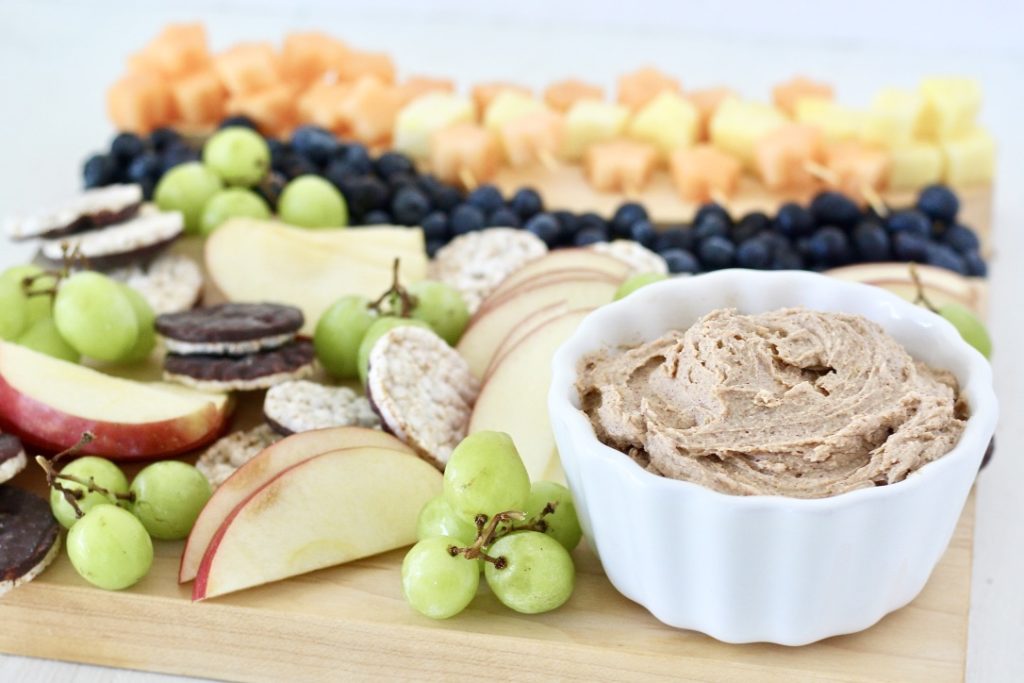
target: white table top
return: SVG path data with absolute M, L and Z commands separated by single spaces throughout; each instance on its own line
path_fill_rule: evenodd
M 1024 70 L 1024 50 L 1017 44 L 1024 8 L 1000 2 L 907 4 L 906 9 L 878 0 L 839 6 L 788 0 L 772 3 L 593 2 L 585 0 L 557 3 L 528 0 L 498 6 L 465 0 L 379 0 L 372 4 L 335 0 L 276 1 L 188 0 L 167 3 L 96 0 L 76 3 L 6 0 L 0 6 L 0 81 L 5 87 L 0 117 L 3 145 L 0 160 L 0 215 L 27 210 L 73 192 L 79 185 L 79 165 L 88 153 L 105 147 L 112 133 L 104 114 L 104 89 L 121 70 L 124 57 L 144 44 L 166 21 L 204 18 L 216 49 L 240 40 L 277 39 L 288 29 L 323 29 L 362 48 L 389 50 L 404 73 L 446 75 L 465 83 L 504 78 L 538 86 L 569 74 L 610 85 L 618 73 L 650 63 L 680 76 L 686 88 L 726 83 L 749 95 L 765 98 L 772 83 L 798 73 L 832 80 L 842 101 L 861 104 L 881 85 L 911 86 L 923 75 L 950 73 L 971 75 L 982 80 L 986 97 L 983 117 L 1001 145 L 994 218 L 997 256 L 992 268 L 991 329 L 996 344 L 995 373 L 1003 414 L 995 460 L 979 481 L 967 679 L 971 681 L 1024 681 L 1024 593 L 1017 585 L 1024 572 L 1024 498 L 1019 491 L 1024 480 L 1024 421 L 1024 366 L 1014 355 L 1024 347 L 1024 323 L 1019 296 L 1024 287 L 1024 269 L 1014 258 L 1024 258 L 1024 164 L 1024 134 L 1020 124 L 1024 98 L 1019 79 Z M 171 677 L 0 655 L 0 680 L 82 683 L 176 680 Z M 0 269 L 28 257 L 28 250 L 0 241 Z

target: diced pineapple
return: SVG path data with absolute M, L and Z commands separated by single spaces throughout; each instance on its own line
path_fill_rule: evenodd
M 523 116 L 508 122 L 499 130 L 499 138 L 508 163 L 514 167 L 528 166 L 539 161 L 545 163 L 555 158 L 561 149 L 564 132 L 564 122 L 562 116 L 550 110 L 544 110 Z
M 913 143 L 906 146 L 889 149 L 890 165 L 888 187 L 893 190 L 911 190 L 920 188 L 940 180 L 943 172 L 943 154 L 939 147 L 933 144 L 923 143 Z
M 460 123 L 438 131 L 432 136 L 430 154 L 431 171 L 446 183 L 462 183 L 471 177 L 477 183 L 488 181 L 494 174 L 500 162 L 500 151 L 496 138 L 492 132 L 473 123 Z
M 805 123 L 817 126 L 822 132 L 824 139 L 828 142 L 842 142 L 859 138 L 864 125 L 865 113 L 859 110 L 837 104 L 831 101 L 812 98 L 805 98 L 797 101 L 795 119 L 800 123 Z
M 425 159 L 429 157 L 431 139 L 434 133 L 455 124 L 473 122 L 475 118 L 475 109 L 471 100 L 463 96 L 437 92 L 433 92 L 419 97 L 404 107 L 396 116 L 393 142 L 394 148 L 416 159 Z
M 530 97 L 532 93 L 530 89 L 524 86 L 509 82 L 499 81 L 476 84 L 472 89 L 471 96 L 475 104 L 478 115 L 482 115 L 485 112 L 496 97 L 503 92 L 508 91 L 516 92 L 526 97 Z
M 754 165 L 754 147 L 757 140 L 788 122 L 786 118 L 775 106 L 762 103 L 732 99 L 728 99 L 720 105 L 710 123 L 710 136 L 712 143 L 723 151 L 735 156 L 748 168 L 752 170 Z
M 696 106 L 689 100 L 674 92 L 665 91 L 653 99 L 636 114 L 628 126 L 628 134 L 631 138 L 652 144 L 666 157 L 677 149 L 692 146 L 696 141 L 699 133 L 700 115 Z
M 646 143 L 627 140 L 614 140 L 588 146 L 585 156 L 585 168 L 588 179 L 595 189 L 601 192 L 621 192 L 632 193 L 640 191 L 649 181 L 658 161 L 658 153 L 652 145 Z
M 666 91 L 679 93 L 683 90 L 678 80 L 652 67 L 645 67 L 623 75 L 618 80 L 618 102 L 634 111 L 639 110 L 660 94 Z
M 987 183 L 992 180 L 995 168 L 995 141 L 987 131 L 977 128 L 961 138 L 944 140 L 940 143 L 945 161 L 946 182 L 953 185 L 963 186 Z
M 832 86 L 826 83 L 815 81 L 799 75 L 789 80 L 778 84 L 772 89 L 773 101 L 777 107 L 794 117 L 799 101 L 810 98 L 820 100 L 831 101 L 834 95 Z
M 976 117 L 981 107 L 982 95 L 980 85 L 972 79 L 951 77 L 947 78 L 934 77 L 922 80 L 919 91 L 926 101 L 921 130 L 923 136 L 928 139 L 939 141 L 968 134 L 973 129 Z
M 883 88 L 876 93 L 864 120 L 860 138 L 867 144 L 887 148 L 910 145 L 920 129 L 924 107 L 924 99 L 918 94 L 910 90 L 895 88 Z
M 570 161 L 580 160 L 590 145 L 615 139 L 623 134 L 629 117 L 629 110 L 625 106 L 603 102 L 586 100 L 578 102 L 569 110 L 565 120 L 565 136 L 562 153 Z
M 686 201 L 703 202 L 711 200 L 718 194 L 729 196 L 735 192 L 742 170 L 740 162 L 730 155 L 710 145 L 701 144 L 691 148 L 678 150 L 669 157 L 670 174 L 677 190 Z
M 498 94 L 492 101 L 485 111 L 483 121 L 483 126 L 496 134 L 504 124 L 523 116 L 546 110 L 544 103 L 530 95 L 525 95 L 513 90 L 506 90 Z
M 822 133 L 817 127 L 807 124 L 789 123 L 776 129 L 761 138 L 755 145 L 755 160 L 757 172 L 766 186 L 773 190 L 800 190 L 812 187 L 816 184 L 816 179 L 807 168 L 810 162 L 820 163 L 822 159 Z

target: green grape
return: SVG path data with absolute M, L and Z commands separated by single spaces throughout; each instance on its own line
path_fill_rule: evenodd
M 54 320 L 49 317 L 45 317 L 32 324 L 15 340 L 17 344 L 52 357 L 72 363 L 80 363 L 81 355 L 61 336 Z
M 408 291 L 416 298 L 417 303 L 412 312 L 412 317 L 428 323 L 432 329 L 450 345 L 457 343 L 469 321 L 470 315 L 467 305 L 459 292 L 448 284 L 434 281 L 421 281 L 408 287 Z
M 99 360 L 114 362 L 122 361 L 135 349 L 139 334 L 139 325 L 132 302 L 125 294 L 121 284 L 104 275 L 93 272 L 80 272 L 72 276 L 61 284 L 54 303 L 54 319 L 62 337 L 81 354 Z
M 321 365 L 333 376 L 340 379 L 352 379 L 359 376 L 358 363 L 360 346 L 367 332 L 377 318 L 375 311 L 369 308 L 369 299 L 354 295 L 344 297 L 335 302 L 319 319 L 314 336 L 314 346 Z
M 270 167 L 270 152 L 268 144 L 261 135 L 249 128 L 242 126 L 231 126 L 219 130 L 208 139 L 203 150 L 203 162 L 221 178 L 227 185 L 244 186 L 253 186 L 263 179 Z
M 405 596 L 410 605 L 423 615 L 436 619 L 446 619 L 463 611 L 477 594 L 480 573 L 477 562 L 468 560 L 462 555 L 452 556 L 449 547 L 460 545 L 458 539 L 445 536 L 439 536 L 419 541 L 407 554 L 402 565 L 402 583 Z
M 28 296 L 27 311 L 27 322 L 29 326 L 44 318 L 51 317 L 52 313 L 52 296 L 39 294 L 40 295 Z M 9 279 L 22 286 L 26 278 L 32 278 L 42 275 L 45 271 L 37 266 L 29 264 L 9 268 L 0 275 L 0 281 Z M 26 294 L 52 289 L 57 283 L 57 274 L 50 274 L 45 277 L 40 277 L 34 280 Z
M 137 362 L 148 358 L 156 345 L 155 313 L 145 298 L 136 290 L 125 284 L 121 284 L 121 291 L 129 301 L 136 316 L 138 332 L 136 342 L 132 349 L 123 360 L 127 362 Z
M 158 207 L 165 211 L 180 211 L 184 216 L 186 232 L 190 234 L 199 234 L 201 216 L 206 203 L 218 192 L 223 189 L 223 184 L 219 176 L 200 162 L 189 162 L 175 167 L 166 173 L 157 184 L 154 194 L 154 200 Z
M 394 328 L 406 325 L 412 325 L 429 329 L 429 325 L 421 320 L 388 316 L 376 319 L 367 330 L 359 347 L 357 356 L 358 374 L 364 386 L 366 385 L 369 357 L 374 345 L 385 333 Z
M 492 431 L 481 431 L 467 437 L 454 449 L 445 468 L 444 477 L 444 495 L 448 504 L 455 513 L 468 522 L 472 522 L 478 515 L 483 514 L 489 518 L 500 512 L 523 511 L 530 492 L 529 475 L 511 438 L 507 433 Z
M 59 473 L 72 476 L 85 481 L 91 480 L 94 484 L 114 494 L 127 494 L 129 490 L 128 481 L 119 467 L 109 460 L 93 456 L 88 456 L 77 459 L 65 466 Z M 61 479 L 60 484 L 69 491 L 83 491 L 83 497 L 75 499 L 83 512 L 87 512 L 97 505 L 117 504 L 118 498 L 96 491 L 88 492 L 86 486 Z M 51 488 L 50 495 L 50 505 L 54 516 L 61 525 L 70 529 L 79 521 L 73 508 L 60 491 Z
M 966 342 L 972 346 L 988 359 L 991 355 L 992 349 L 992 341 L 986 328 L 976 316 L 966 307 L 957 303 L 949 303 L 939 307 L 938 313 L 955 327 Z
M 453 512 L 442 494 L 429 501 L 422 509 L 417 520 L 417 540 L 423 540 L 438 536 L 446 536 L 456 539 L 461 546 L 468 546 L 473 544 L 477 537 L 477 530 L 475 525 L 464 520 Z
M 653 272 L 649 272 L 632 276 L 623 282 L 619 287 L 615 293 L 614 300 L 619 300 L 627 296 L 637 290 L 647 285 L 667 279 L 669 276 L 661 273 Z
M 285 187 L 278 200 L 278 213 L 281 220 L 291 225 L 310 228 L 331 227 L 345 227 L 348 222 L 348 211 L 344 196 L 329 182 L 315 175 L 303 175 L 292 180 Z
M 212 495 L 212 489 L 206 477 L 195 467 L 179 461 L 170 460 L 151 464 L 140 471 L 132 482 L 130 490 L 134 497 L 130 510 L 136 515 L 153 538 L 163 540 L 179 540 L 188 536 L 199 514 Z
M 546 525 L 545 533 L 552 537 L 570 551 L 578 545 L 582 536 L 582 532 L 571 493 L 566 487 L 554 482 L 540 481 L 533 484 L 526 506 L 524 511 L 532 518 L 538 517 L 549 502 L 555 504 L 555 512 L 542 517 Z
M 7 340 L 13 340 L 22 334 L 28 325 L 28 301 L 22 290 L 21 285 L 15 281 L 9 280 L 0 280 L 0 339 Z
M 96 586 L 108 590 L 122 590 L 135 584 L 149 573 L 153 560 L 153 542 L 141 522 L 129 512 L 117 506 L 106 504 L 94 507 L 72 527 L 67 536 L 67 552 L 72 564 L 80 576 Z
M 271 215 L 270 209 L 266 202 L 261 196 L 250 190 L 239 188 L 229 188 L 216 193 L 206 204 L 200 217 L 200 234 L 204 236 L 209 235 L 229 219 L 237 217 L 245 217 L 259 219 L 268 219 Z
M 503 569 L 492 563 L 487 563 L 484 571 L 486 580 L 493 593 L 506 606 L 518 612 L 529 614 L 535 614 L 554 610 L 566 602 L 574 591 L 575 575 L 574 564 L 567 550 L 557 541 L 546 534 L 530 531 L 512 533 L 499 539 L 488 550 L 489 556 L 505 560 Z

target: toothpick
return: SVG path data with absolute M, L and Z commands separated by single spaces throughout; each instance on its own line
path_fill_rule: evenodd
M 466 188 L 468 190 L 474 190 L 478 185 L 477 180 L 471 170 L 467 168 L 462 168 L 459 172 L 459 179 Z
M 729 197 L 719 188 L 709 188 L 708 194 L 712 202 L 724 207 L 728 204 Z
M 889 214 L 889 210 L 882 197 L 872 186 L 865 184 L 860 191 L 864 199 L 875 212 L 879 216 L 884 218 Z
M 536 156 L 541 164 L 547 171 L 552 172 L 556 170 L 560 167 L 560 163 L 550 151 L 545 149 L 538 149 L 536 152 Z
M 804 162 L 803 167 L 809 174 L 831 186 L 838 186 L 840 183 L 840 179 L 837 173 L 831 169 L 819 163 L 812 160 L 808 160 Z

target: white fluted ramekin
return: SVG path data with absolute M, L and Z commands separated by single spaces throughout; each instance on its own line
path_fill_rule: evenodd
M 942 318 L 879 288 L 808 273 L 729 270 L 653 284 L 588 316 L 555 356 L 549 402 L 550 415 L 561 459 L 586 535 L 615 588 L 668 625 L 700 631 L 727 643 L 766 642 L 799 645 L 868 628 L 888 613 L 906 605 L 921 591 L 949 542 L 995 426 L 998 411 L 989 364 Z M 575 385 L 578 359 L 592 350 L 653 340 L 671 329 L 685 329 L 712 309 L 731 307 L 748 314 L 798 305 L 819 310 L 860 314 L 880 324 L 917 359 L 955 373 L 971 415 L 957 447 L 899 483 L 810 500 L 770 496 L 733 496 L 647 472 L 624 454 L 599 442 L 580 404 Z

